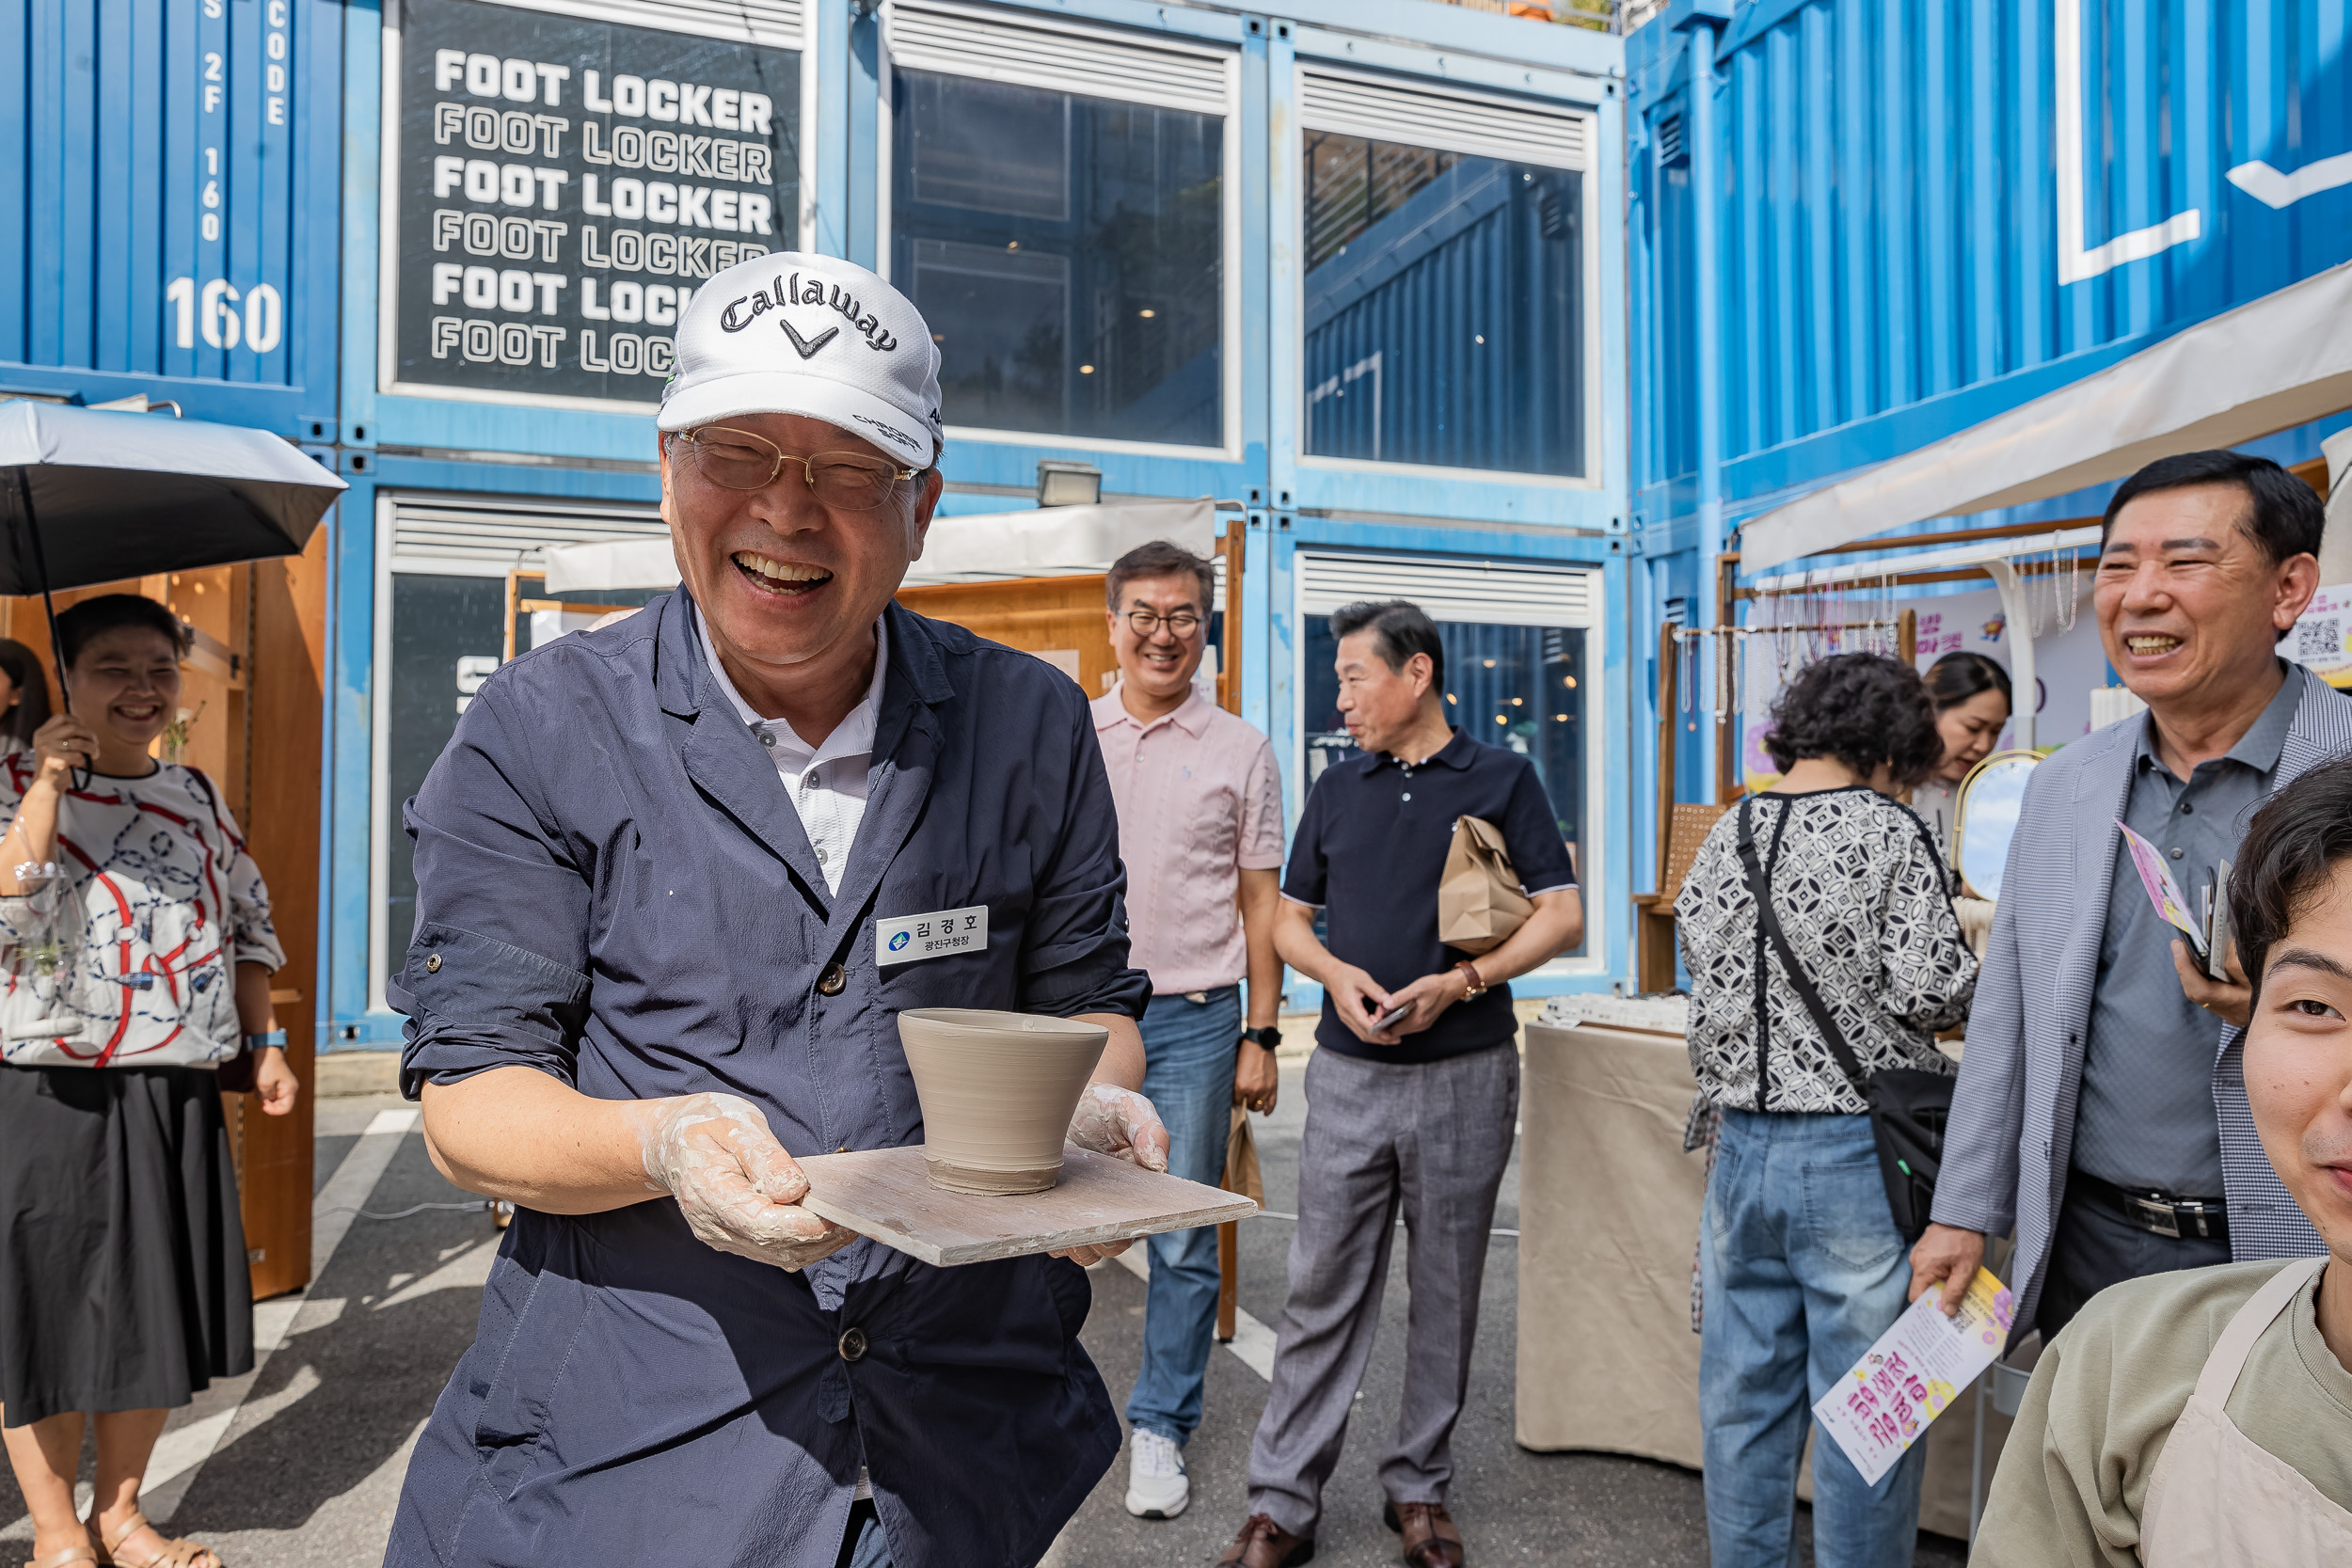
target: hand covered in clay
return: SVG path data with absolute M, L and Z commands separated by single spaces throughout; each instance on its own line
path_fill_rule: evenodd
M 1117 1157 L 1148 1170 L 1166 1171 L 1169 1149 L 1169 1136 L 1150 1101 L 1135 1092 L 1107 1084 L 1089 1084 L 1078 1103 L 1068 1132 L 1068 1140 L 1083 1148 Z M 1084 1246 L 1054 1253 L 1087 1267 L 1125 1251 L 1132 1243 L 1120 1242 L 1096 1246 Z
M 798 1205 L 809 1187 L 800 1168 L 775 1138 L 758 1108 L 734 1094 L 703 1093 L 635 1103 L 631 1108 L 649 1189 L 673 1194 L 695 1237 L 716 1249 L 795 1272 L 834 1253 L 858 1237 Z

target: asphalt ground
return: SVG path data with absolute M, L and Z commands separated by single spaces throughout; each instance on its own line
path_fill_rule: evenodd
M 333 1219 L 350 1227 L 310 1289 L 274 1308 L 292 1327 L 253 1375 L 218 1384 L 174 1416 L 157 1452 L 187 1466 L 146 1492 L 147 1512 L 170 1530 L 211 1543 L 233 1568 L 376 1568 L 414 1438 L 475 1327 L 479 1289 L 497 1238 L 481 1212 L 427 1210 L 399 1220 Z M 1622 1568 L 1705 1563 L 1707 1553 L 1700 1480 L 1676 1467 L 1608 1455 L 1530 1453 L 1513 1441 L 1516 1241 L 1498 1235 L 1490 1247 L 1470 1400 L 1456 1435 L 1453 1511 L 1476 1562 Z M 1248 1448 L 1267 1386 L 1242 1355 L 1221 1346 L 1211 1356 L 1204 1424 L 1187 1450 L 1194 1502 L 1174 1521 L 1144 1523 L 1124 1512 L 1124 1456 L 1096 1489 L 1046 1560 L 1054 1568 L 1213 1563 L 1243 1518 Z M 1351 1565 L 1395 1562 L 1395 1539 L 1381 1527 L 1374 1464 L 1399 1401 L 1407 1298 L 1400 1266 L 1392 1271 L 1380 1334 L 1319 1529 L 1318 1562 Z M 468 1200 L 435 1172 L 415 1132 L 366 1132 L 410 1109 L 388 1095 L 321 1101 L 316 1185 L 340 1202 L 378 1164 L 362 1206 L 374 1212 Z M 1123 1406 L 1140 1358 L 1145 1283 L 1116 1261 L 1094 1270 L 1095 1305 L 1083 1336 L 1117 1406 Z M 1269 1328 L 1279 1321 L 1291 1225 L 1261 1217 L 1241 1227 L 1241 1308 Z M 1269 1210 L 1295 1213 L 1303 1061 L 1287 1061 L 1280 1110 L 1257 1124 Z M 28 1557 L 31 1532 L 12 1477 L 0 1474 L 1 1561 Z M 1916 1563 L 1941 1568 L 1965 1560 L 1961 1544 L 1923 1535 Z M 1516 1160 L 1494 1224 L 1517 1230 Z M 1800 1511 L 1800 1561 L 1811 1562 L 1808 1515 Z

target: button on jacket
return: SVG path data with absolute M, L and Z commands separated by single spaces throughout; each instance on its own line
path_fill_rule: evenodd
M 793 1154 L 911 1145 L 923 1128 L 894 1015 L 928 1005 L 1137 1015 L 1148 997 L 1146 976 L 1130 969 L 1114 811 L 1083 693 L 1049 665 L 893 607 L 867 804 L 836 892 L 828 882 L 769 755 L 715 685 L 682 591 L 611 628 L 569 637 L 513 662 L 486 681 L 407 814 L 417 848 L 418 929 L 392 999 L 409 1016 L 404 1085 L 524 1064 L 604 1099 L 644 1099 L 718 1090 L 752 1100 Z M 479 1331 L 420 1439 L 392 1533 L 387 1564 L 668 1560 L 830 1568 L 865 1465 L 897 1568 L 1032 1563 L 1116 1456 L 1120 1432 L 1099 1376 L 1076 1340 L 1091 1294 L 1075 1264 L 1035 1257 L 938 1271 L 866 1241 L 796 1274 L 716 1251 L 692 1238 L 674 1202 L 660 1198 L 597 1215 L 516 1214 L 485 1291 Z M 987 950 L 877 968 L 875 920 L 986 905 Z

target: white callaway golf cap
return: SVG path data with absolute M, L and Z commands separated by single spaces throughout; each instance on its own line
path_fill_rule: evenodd
M 675 327 L 674 374 L 664 387 L 658 426 L 663 432 L 687 430 L 754 413 L 787 413 L 826 420 L 919 468 L 936 463 L 943 436 L 938 347 L 914 305 L 878 275 L 833 257 L 786 251 L 742 261 L 717 274 L 696 291 Z

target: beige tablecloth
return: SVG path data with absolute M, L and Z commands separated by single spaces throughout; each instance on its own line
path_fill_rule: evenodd
M 1693 1089 L 1685 1043 L 1677 1037 L 1592 1025 L 1565 1028 L 1528 1025 L 1523 1077 L 1517 1404 L 1517 1439 L 1528 1449 L 1612 1450 L 1699 1468 L 1702 1456 L 1697 1388 L 1698 1338 L 1690 1329 L 1691 1274 L 1703 1198 L 1703 1156 L 1679 1148 Z M 1965 1396 L 1931 1427 L 1921 1527 L 1954 1537 L 1967 1534 L 1975 1395 Z M 1986 1483 L 2009 1422 L 1988 1409 Z M 1809 1466 L 1800 1495 L 1810 1495 Z

